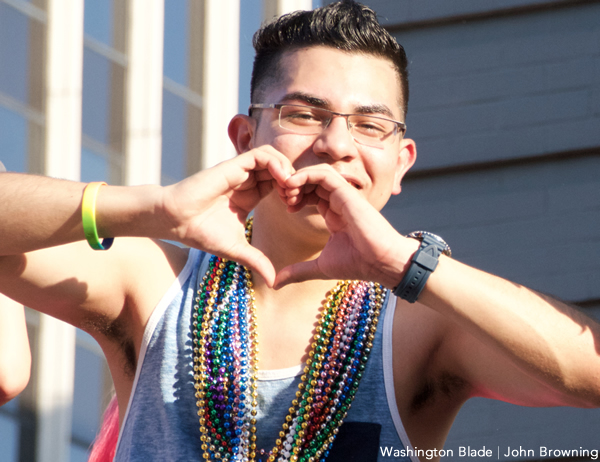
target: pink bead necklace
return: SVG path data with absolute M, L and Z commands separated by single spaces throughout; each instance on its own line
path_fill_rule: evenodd
M 384 290 L 379 284 L 361 281 L 340 281 L 328 295 L 323 307 L 297 391 L 274 446 L 270 451 L 258 450 L 256 444 L 258 348 L 255 301 L 250 271 L 237 263 L 214 256 L 210 259 L 208 270 L 199 285 L 193 313 L 194 363 L 195 394 L 200 427 L 200 437 L 204 460 L 254 462 L 258 460 L 311 462 L 324 461 L 355 396 L 372 347 L 381 308 L 385 297 Z M 251 240 L 252 220 L 246 226 L 247 240 Z

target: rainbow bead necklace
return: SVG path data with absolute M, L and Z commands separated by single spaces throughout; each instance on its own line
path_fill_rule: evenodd
M 255 462 L 257 456 L 264 456 L 268 462 L 280 461 L 311 462 L 324 461 L 354 398 L 371 350 L 384 297 L 384 289 L 378 284 L 359 281 L 340 281 L 329 294 L 323 308 L 300 383 L 274 447 L 267 453 L 256 449 L 258 347 L 255 300 L 250 270 L 234 262 L 214 256 L 210 258 L 208 270 L 200 283 L 194 305 L 193 324 L 195 394 L 200 426 L 200 437 L 204 460 Z M 251 241 L 252 223 L 249 219 L 246 228 L 246 238 Z

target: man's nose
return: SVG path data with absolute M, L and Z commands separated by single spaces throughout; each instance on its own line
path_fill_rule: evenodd
M 348 128 L 347 118 L 342 116 L 334 116 L 315 141 L 313 148 L 315 152 L 318 156 L 329 156 L 333 161 L 344 160 L 350 160 L 358 155 L 358 150 L 354 139 Z

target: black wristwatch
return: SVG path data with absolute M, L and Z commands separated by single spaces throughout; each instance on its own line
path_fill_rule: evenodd
M 400 283 L 393 289 L 393 293 L 397 296 L 413 304 L 418 298 L 430 274 L 436 269 L 441 253 L 451 257 L 451 250 L 447 243 L 440 237 L 432 233 L 424 231 L 415 231 L 406 236 L 417 239 L 421 241 L 421 246 L 414 255 L 410 266 L 406 274 Z

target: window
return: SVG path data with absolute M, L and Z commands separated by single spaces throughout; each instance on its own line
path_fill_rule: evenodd
M 202 107 L 201 93 L 202 89 L 201 75 L 202 71 L 201 42 L 203 11 L 203 5 L 198 2 L 191 2 L 187 0 L 165 0 L 165 31 L 163 66 L 164 77 L 163 84 L 163 111 L 162 124 L 163 128 L 161 184 L 165 185 L 175 183 L 200 169 L 200 142 Z
M 82 143 L 81 176 L 82 181 L 106 181 L 116 185 L 122 183 L 124 106 L 124 93 L 127 58 L 125 54 L 125 36 L 126 2 L 115 2 L 108 0 L 103 2 L 93 1 L 85 1 L 84 16 L 84 51 L 82 113 Z

